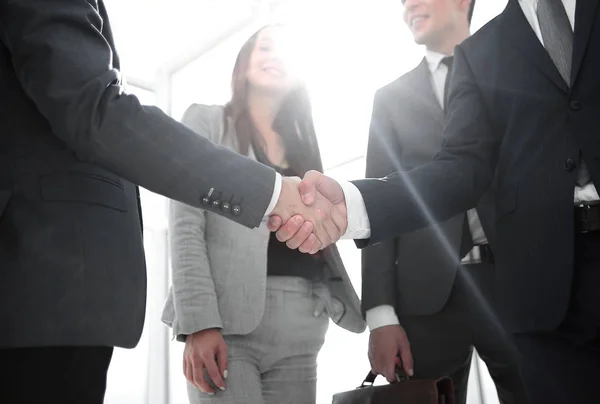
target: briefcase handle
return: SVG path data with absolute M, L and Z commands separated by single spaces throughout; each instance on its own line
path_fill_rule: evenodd
M 361 388 L 372 387 L 378 375 L 373 373 L 374 372 L 370 371 L 363 382 L 362 383 L 358 388 Z M 401 382 L 405 380 L 408 380 L 409 378 L 404 371 L 400 366 L 396 366 L 396 382 Z

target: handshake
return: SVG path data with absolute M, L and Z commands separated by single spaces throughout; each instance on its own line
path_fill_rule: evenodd
M 279 199 L 268 220 L 268 227 L 271 231 L 276 232 L 278 240 L 285 242 L 290 249 L 298 249 L 302 252 L 313 254 L 335 242 L 346 232 L 348 222 L 345 197 L 341 186 L 334 180 L 316 171 L 308 171 L 302 181 L 297 177 L 285 177 L 282 181 L 282 187 Z

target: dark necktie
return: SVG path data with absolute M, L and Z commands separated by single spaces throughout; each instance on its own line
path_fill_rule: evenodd
M 573 32 L 564 7 L 562 0 L 539 0 L 537 11 L 537 15 L 545 48 L 560 74 L 567 85 L 570 86 L 573 42 Z M 591 181 L 591 177 L 583 159 L 579 155 L 579 166 L 578 175 L 576 181 L 577 185 L 583 187 Z
M 447 66 L 447 70 L 448 70 L 445 80 L 444 84 L 443 99 L 443 109 L 445 110 L 447 105 L 449 84 L 452 71 L 453 63 L 453 56 L 447 56 L 442 59 L 441 63 L 442 63 Z
M 539 0 L 537 10 L 537 15 L 545 48 L 565 82 L 570 86 L 571 67 L 573 43 L 573 32 L 564 7 L 562 0 Z

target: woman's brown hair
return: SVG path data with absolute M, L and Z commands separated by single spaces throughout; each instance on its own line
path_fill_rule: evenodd
M 309 95 L 305 85 L 298 85 L 285 96 L 273 123 L 273 130 L 281 137 L 285 152 L 285 158 L 294 174 L 301 177 L 309 170 L 323 170 L 320 154 L 315 132 Z M 266 163 L 268 160 L 264 152 L 264 142 L 253 123 L 248 111 L 248 87 L 247 72 L 257 39 L 261 31 L 274 25 L 270 25 L 261 28 L 251 36 L 241 48 L 235 62 L 231 82 L 232 98 L 226 105 L 225 114 L 226 123 L 230 119 L 234 126 L 241 154 L 247 155 L 251 145 L 259 160 Z

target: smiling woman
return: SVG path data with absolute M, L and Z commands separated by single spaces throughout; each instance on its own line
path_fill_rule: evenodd
M 169 236 L 173 262 L 172 288 L 163 313 L 163 321 L 172 328 L 177 339 L 185 342 L 183 365 L 189 399 L 191 403 L 224 404 L 237 402 L 280 403 L 288 401 L 290 396 L 302 402 L 314 402 L 316 398 L 317 356 L 324 341 L 330 319 L 349 331 L 362 332 L 365 327 L 358 300 L 336 246 L 329 246 L 314 256 L 291 250 L 263 225 L 257 229 L 249 230 L 223 219 L 218 215 L 171 201 L 169 220 Z M 184 115 L 183 124 L 214 142 L 272 167 L 284 176 L 302 176 L 310 169 L 323 170 L 312 120 L 310 101 L 304 83 L 289 70 L 289 43 L 285 27 L 270 25 L 257 30 L 243 45 L 235 62 L 231 82 L 232 98 L 224 107 L 193 104 Z M 227 209 L 235 209 L 234 201 L 222 201 L 215 195 L 208 203 Z

